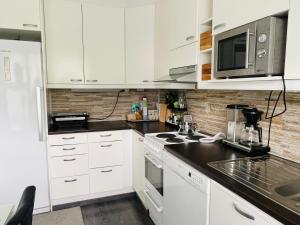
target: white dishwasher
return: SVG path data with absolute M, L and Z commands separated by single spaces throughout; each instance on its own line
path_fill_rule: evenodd
M 168 153 L 165 151 L 164 158 L 164 195 L 163 199 L 164 207 L 163 221 L 164 225 L 209 225 L 209 187 L 210 183 L 208 178 L 204 175 L 189 166 L 182 161 Z

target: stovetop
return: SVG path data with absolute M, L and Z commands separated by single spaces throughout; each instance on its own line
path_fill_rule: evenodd
M 197 132 L 193 135 L 181 135 L 177 133 L 179 132 L 169 132 L 167 133 L 160 133 L 150 134 L 146 134 L 145 137 L 146 140 L 150 140 L 155 143 L 164 146 L 164 145 L 173 144 L 178 144 L 185 143 L 196 142 L 200 140 L 200 138 L 204 138 L 209 136 Z
M 203 137 L 207 137 L 209 136 L 199 133 L 195 133 L 194 136 L 179 135 L 178 132 L 167 132 L 163 133 L 145 134 L 144 145 L 145 149 L 153 154 L 158 158 L 161 159 L 163 154 L 164 146 L 168 145 L 179 144 L 190 143 L 195 142 L 199 142 L 199 139 Z

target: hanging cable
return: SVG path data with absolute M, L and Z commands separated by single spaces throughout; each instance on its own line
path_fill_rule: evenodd
M 268 138 L 268 147 L 270 143 L 271 132 L 272 124 L 274 118 L 279 116 L 283 114 L 287 111 L 286 96 L 286 85 L 284 75 L 282 75 L 283 91 L 280 91 L 278 95 L 274 106 L 272 111 L 271 116 L 267 116 L 269 115 L 270 107 L 270 103 L 272 98 L 273 92 L 273 91 L 270 92 L 268 100 L 267 111 L 265 117 L 265 119 L 271 120 L 269 121 Z M 284 110 L 281 112 L 275 115 L 275 112 L 279 101 L 282 94 L 283 94 L 283 98 Z
M 111 117 L 115 111 L 117 105 L 119 100 L 120 94 L 121 93 L 125 91 L 126 90 L 122 90 L 118 91 L 118 92 L 115 104 L 114 105 L 112 112 L 110 114 L 103 118 L 90 118 L 91 120 L 95 120 L 102 121 L 107 119 Z

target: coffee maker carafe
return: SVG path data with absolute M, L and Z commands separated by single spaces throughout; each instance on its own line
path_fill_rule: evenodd
M 241 135 L 240 144 L 248 147 L 257 146 L 262 146 L 262 129 L 263 128 L 259 127 L 259 123 L 258 123 L 261 119 L 262 112 L 257 110 L 256 108 L 246 108 L 241 111 L 244 115 L 246 120 L 244 129 L 242 130 Z

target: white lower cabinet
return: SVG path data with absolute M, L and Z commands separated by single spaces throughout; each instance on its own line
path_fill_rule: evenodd
M 109 166 L 122 165 L 123 161 L 123 153 L 122 146 L 123 142 L 121 141 L 118 141 L 114 142 L 110 142 L 94 143 L 90 143 L 89 146 L 89 156 L 90 168 L 94 168 L 105 167 Z
M 106 131 L 102 132 L 98 132 L 90 133 L 88 135 L 88 141 L 89 143 L 94 142 L 100 143 L 101 142 L 108 142 L 119 141 L 123 140 L 123 135 L 122 131 L 111 131 L 105 132 Z
M 63 145 L 53 146 L 49 147 L 49 156 L 54 157 L 60 156 L 64 156 L 77 155 L 88 154 L 88 145 L 86 144 L 80 144 L 76 145 Z
M 90 192 L 93 193 L 103 192 L 115 190 L 122 189 L 123 185 L 123 178 L 122 180 L 123 175 L 122 166 L 117 166 L 115 167 L 108 167 L 96 169 L 91 169 L 90 172 Z
M 63 148 L 71 147 L 68 145 L 72 145 L 83 144 L 87 142 L 87 134 L 81 133 L 79 134 L 66 134 L 54 135 L 50 135 L 48 138 L 48 142 L 52 148 L 54 146 L 59 146 Z M 54 156 L 56 156 L 55 154 Z
M 144 137 L 140 135 L 135 132 L 133 132 L 133 143 L 132 147 L 133 155 L 133 187 L 141 201 L 145 204 L 145 192 L 144 194 L 145 186 L 145 169 L 144 148 L 144 144 L 143 146 Z
M 52 177 L 64 177 L 78 175 L 88 174 L 89 172 L 89 165 L 88 156 L 87 154 L 85 155 L 75 155 L 59 157 L 55 157 L 50 159 L 51 167 L 51 173 Z
M 251 204 L 245 200 L 236 195 L 220 185 L 212 181 L 211 186 L 210 213 L 210 225 L 243 225 L 280 225 L 280 223 Z
M 81 176 L 77 176 L 61 178 L 52 179 L 51 183 L 52 185 L 52 193 L 51 195 L 53 199 L 57 199 L 71 197 L 84 195 L 89 194 L 89 175 L 85 175 Z
M 132 168 L 131 161 L 132 153 L 131 151 L 132 147 L 131 130 L 126 130 L 122 131 L 94 132 L 87 133 L 73 134 L 48 135 L 48 150 L 51 191 L 51 197 L 52 205 L 64 204 L 73 202 L 125 193 L 132 192 Z

